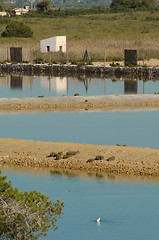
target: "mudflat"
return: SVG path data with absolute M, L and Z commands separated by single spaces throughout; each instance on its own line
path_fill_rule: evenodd
M 21 140 L 4 138 L 0 138 L 0 165 L 2 166 L 6 165 L 13 166 L 36 167 L 53 170 L 58 169 L 86 171 L 89 172 L 124 174 L 133 175 L 146 175 L 157 176 L 159 173 L 159 149 L 153 149 L 137 147 L 118 146 L 114 146 L 96 145 L 86 144 L 54 142 L 46 142 L 27 140 Z M 50 153 L 54 153 L 53 155 L 60 153 L 60 158 L 56 160 L 56 157 L 50 156 Z M 76 155 L 70 155 L 73 151 Z
M 134 107 L 147 109 L 158 108 L 159 110 L 159 94 L 147 94 L 145 95 L 142 94 L 138 95 L 118 95 L 96 96 L 74 96 L 66 97 L 68 96 L 60 97 L 48 97 L 28 98 L 0 98 L 0 113 L 11 111 L 17 112 L 23 111 L 27 112 L 44 111 L 71 111 L 88 110 L 92 110 L 96 111 L 101 110 L 109 110 L 110 108 L 114 108 L 114 111 L 118 111 L 119 108 L 128 108 L 126 107 L 132 108 Z

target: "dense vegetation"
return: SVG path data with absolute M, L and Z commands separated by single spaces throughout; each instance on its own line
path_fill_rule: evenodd
M 54 9 L 49 8 L 49 6 L 43 7 L 44 3 L 45 5 L 47 1 L 42 1 L 38 3 L 37 7 L 37 11 L 31 10 L 26 14 L 22 16 L 25 17 L 46 17 L 53 18 L 60 17 L 77 16 L 92 14 L 109 13 L 110 11 L 111 10 L 107 8 L 102 6 L 98 6 L 89 8 L 78 8 L 58 9 L 52 10 Z
M 2 32 L 1 36 L 4 37 L 31 37 L 33 36 L 33 32 L 31 31 L 30 27 L 29 27 L 25 24 L 21 22 L 17 21 L 14 21 L 10 23 L 6 26 L 6 30 Z
M 42 13 L 47 12 L 49 11 L 51 7 L 50 6 L 50 2 L 48 0 L 45 0 L 41 1 L 36 4 L 36 8 L 38 12 L 44 12 Z
M 36 239 L 40 236 L 45 236 L 50 228 L 57 229 L 56 223 L 58 218 L 62 214 L 63 203 L 58 200 L 54 203 L 47 197 L 39 192 L 34 191 L 28 192 L 19 192 L 17 188 L 13 188 L 11 182 L 7 182 L 5 177 L 1 176 L 0 172 L 0 239 L 24 239 L 22 240 L 32 239 L 32 240 Z
M 110 6 L 110 8 L 116 11 L 127 11 L 131 9 L 132 10 L 136 10 L 136 9 L 140 10 L 147 9 L 153 9 L 157 7 L 157 1 L 155 0 L 112 0 L 112 2 Z
M 78 8 L 83 7 L 87 8 L 89 7 L 101 5 L 104 6 L 110 6 L 112 0 L 80 0 L 53 0 L 55 1 L 50 1 L 51 7 L 54 8 Z M 4 0 L 3 2 L 6 2 L 8 6 L 13 7 L 21 7 L 21 1 L 15 0 L 9 1 L 8 3 L 8 0 Z M 26 0 L 23 3 L 26 5 L 31 6 L 29 7 L 35 8 L 36 4 L 40 1 L 36 0 L 34 1 Z

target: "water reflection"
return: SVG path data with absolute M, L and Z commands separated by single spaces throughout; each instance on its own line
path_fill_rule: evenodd
M 131 81 L 125 80 L 124 83 L 124 94 L 137 94 L 138 84 L 138 82 L 136 81 Z
M 10 88 L 12 89 L 16 89 L 14 88 L 18 89 L 22 89 L 23 83 L 23 81 L 22 76 L 11 76 L 10 79 Z
M 58 95 L 62 94 L 66 95 L 67 91 L 67 79 L 66 77 L 60 78 L 62 77 L 47 77 L 47 80 L 46 77 L 40 76 L 42 77 L 38 77 L 40 78 L 41 87 L 46 89 L 50 91 L 48 92 L 55 91 Z
M 159 92 L 159 83 L 158 79 L 153 80 L 149 80 L 141 79 L 140 80 L 128 78 L 97 78 L 83 76 L 73 77 L 48 76 L 29 76 L 9 75 L 0 76 L 0 96 L 5 98 L 6 97 L 36 97 L 40 95 L 47 96 L 45 97 L 52 96 L 72 96 L 77 93 L 84 96 L 87 95 L 110 95 L 133 94 L 153 94 Z M 12 91 L 9 90 L 12 89 Z
M 112 173 L 99 173 L 83 171 L 78 170 L 66 169 L 52 169 L 48 168 L 32 167 L 9 166 L 7 166 L 9 165 L 0 165 L 0 170 L 3 172 L 7 171 L 8 172 L 12 172 L 16 173 L 17 172 L 22 175 L 24 174 L 31 175 L 35 175 L 40 176 L 49 175 L 53 177 L 59 177 L 72 179 L 79 178 L 86 179 L 90 179 L 98 181 L 108 181 L 133 182 L 150 182 L 158 184 L 159 182 L 159 176 L 139 175 L 116 174 Z

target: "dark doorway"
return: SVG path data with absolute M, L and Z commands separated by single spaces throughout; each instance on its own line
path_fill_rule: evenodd
M 11 62 L 22 62 L 22 47 L 11 47 L 10 50 L 10 56 Z

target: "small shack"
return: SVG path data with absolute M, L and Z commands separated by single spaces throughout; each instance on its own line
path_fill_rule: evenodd
M 40 48 L 41 52 L 58 52 L 58 51 L 62 52 L 66 52 L 66 36 L 57 36 L 49 38 L 48 38 L 40 41 Z

